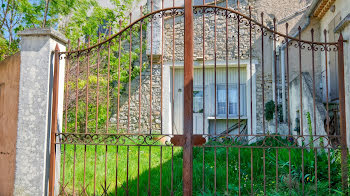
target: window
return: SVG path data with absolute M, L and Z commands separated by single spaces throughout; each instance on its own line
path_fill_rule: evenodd
M 238 110 L 238 85 L 236 84 L 234 85 L 230 84 L 232 85 L 228 85 L 228 90 L 226 86 L 227 85 L 218 85 L 217 88 L 217 115 L 226 115 L 227 111 L 227 104 L 228 106 L 228 114 L 232 116 L 238 116 L 239 111 Z M 241 93 L 240 100 L 240 115 L 242 116 L 246 115 L 246 110 L 245 106 L 246 98 L 245 85 L 241 83 L 240 88 L 240 95 Z M 226 99 L 228 97 L 228 104 L 226 100 Z M 228 91 L 228 96 L 225 95 Z
M 193 93 L 193 113 L 203 113 L 203 91 L 201 90 L 194 90 Z

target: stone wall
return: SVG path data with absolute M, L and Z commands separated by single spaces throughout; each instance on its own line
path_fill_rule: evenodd
M 139 131 L 142 133 L 159 133 L 161 128 L 161 73 L 160 56 L 155 53 L 159 53 L 159 48 L 154 50 L 152 57 L 153 61 L 152 66 L 152 74 L 151 71 L 150 54 L 146 54 L 151 50 L 146 50 L 143 46 L 142 57 L 141 61 L 143 65 L 141 76 L 139 75 L 132 79 L 130 86 L 130 96 L 129 93 L 129 84 L 128 82 L 120 84 L 126 89 L 120 94 L 119 119 L 119 131 L 124 132 L 136 133 Z M 110 118 L 111 126 L 116 128 L 118 122 L 117 113 L 117 97 L 113 97 L 111 106 L 112 108 L 112 117 Z M 132 39 L 132 51 L 135 51 L 140 48 L 140 32 L 137 35 L 133 34 Z M 129 51 L 130 46 L 128 40 L 124 40 L 123 45 L 124 51 Z M 140 66 L 140 59 L 136 59 L 132 64 L 132 69 Z M 143 44 L 146 44 L 147 37 L 150 33 L 143 30 Z M 152 105 L 152 118 L 150 118 L 151 105 Z M 151 84 L 152 86 L 152 104 L 151 104 Z M 112 90 L 117 91 L 117 86 Z M 152 85 L 151 82 L 151 74 L 152 76 Z M 149 22 L 147 27 L 150 27 Z M 139 119 L 139 113 L 140 111 L 140 118 Z M 157 45 L 153 46 L 156 48 Z M 140 83 L 140 78 L 141 80 L 141 86 Z M 140 97 L 140 92 L 141 94 L 141 100 Z M 151 122 L 152 128 L 150 125 Z
M 205 14 L 204 37 L 204 42 L 205 54 L 203 58 L 203 13 L 197 12 L 194 16 L 194 61 L 200 61 L 204 58 L 207 62 L 219 61 L 225 61 L 227 56 L 229 61 L 233 61 L 237 62 L 239 50 L 241 61 L 249 60 L 250 39 L 249 34 L 249 21 L 245 19 L 241 22 L 238 35 L 238 24 L 236 19 L 232 18 L 227 19 L 227 36 L 226 33 L 226 17 L 218 14 L 215 19 L 214 14 Z M 255 30 L 252 30 L 252 60 L 257 62 L 255 66 L 256 88 L 256 127 L 257 133 L 262 133 L 262 114 L 264 111 L 264 107 L 262 103 L 262 56 L 264 56 L 264 85 L 265 103 L 274 99 L 274 86 L 273 79 L 274 75 L 273 52 L 273 41 L 269 32 L 264 38 L 264 44 L 262 44 L 261 33 L 256 25 Z M 163 33 L 164 36 L 163 54 L 164 64 L 163 70 L 171 69 L 173 58 L 175 64 L 183 64 L 184 50 L 184 16 L 177 16 L 174 18 L 171 16 L 164 18 L 164 31 L 161 30 L 161 19 L 155 19 L 153 27 L 153 40 L 152 44 L 153 56 L 158 57 L 162 53 L 161 37 Z M 251 6 L 253 19 L 260 21 L 260 13 L 265 11 L 264 22 L 268 27 L 272 28 L 272 21 L 273 17 L 284 20 L 277 23 L 279 29 L 284 33 L 283 25 L 287 22 L 291 24 L 295 24 L 304 12 L 297 12 L 308 4 L 311 0 L 293 0 L 287 1 L 269 0 L 268 2 L 260 0 L 253 1 L 240 1 L 240 9 L 238 10 L 235 1 L 228 1 L 229 8 L 235 9 L 244 14 L 249 15 L 248 7 Z M 163 111 L 161 111 L 161 96 L 170 97 L 165 90 L 165 83 L 163 83 L 163 94 L 160 90 L 161 86 L 160 63 L 153 63 L 152 84 L 152 130 L 160 131 L 161 123 L 161 116 L 163 115 L 163 128 L 164 126 L 164 121 L 169 121 L 168 115 L 171 113 L 169 107 L 163 107 Z M 148 132 L 150 129 L 149 121 L 150 101 L 150 66 L 142 72 L 141 89 L 141 132 Z M 139 130 L 139 86 L 140 78 L 136 77 L 131 84 L 130 107 L 130 131 L 134 132 Z M 120 118 L 120 124 L 122 129 L 127 129 L 129 104 L 128 99 L 128 83 L 125 93 L 121 95 Z M 150 24 L 148 24 L 147 35 L 147 50 L 146 55 L 150 56 Z M 226 1 L 217 1 L 217 6 L 226 7 Z M 156 1 L 154 11 L 162 6 Z M 163 75 L 166 80 L 170 80 L 171 71 L 168 75 Z M 111 121 L 116 124 L 116 115 L 114 114 Z M 216 40 L 214 39 L 215 23 L 216 19 Z M 163 105 L 170 101 L 163 98 Z M 213 5 L 213 2 L 207 1 L 208 5 Z M 214 53 L 214 47 L 216 44 L 216 56 Z M 145 60 L 149 65 L 150 58 Z M 240 45 L 238 51 L 238 36 Z M 264 47 L 264 55 L 262 52 L 262 47 Z M 294 17 L 290 16 L 297 13 Z M 132 44 L 137 46 L 136 42 Z
M 135 133 L 139 131 L 139 129 L 141 133 L 150 133 L 150 128 L 152 128 L 152 133 L 160 133 L 161 123 L 161 69 L 160 64 L 153 64 L 152 69 L 152 118 L 151 122 L 153 127 L 150 127 L 150 90 L 151 90 L 150 85 L 151 78 L 150 65 L 142 72 L 141 77 L 141 90 L 140 88 L 140 77 L 138 76 L 132 80 L 131 84 L 130 93 L 130 108 L 129 105 L 129 88 L 127 83 L 126 85 L 127 87 L 125 93 L 120 95 L 120 108 L 119 125 L 120 131 L 124 132 L 128 130 L 128 115 L 130 110 L 129 127 L 129 132 Z M 116 126 L 117 122 L 117 115 L 116 113 L 111 117 L 112 126 Z M 139 97 L 140 92 L 141 91 L 141 105 Z M 139 118 L 139 110 L 140 112 L 141 118 Z M 141 127 L 139 127 L 139 122 L 140 120 Z
M 208 14 L 204 14 L 205 20 L 204 31 L 205 37 L 204 35 L 205 60 L 214 60 L 214 47 L 216 42 L 216 60 L 226 60 L 226 50 L 227 52 L 228 60 L 233 60 L 238 58 L 238 21 L 232 18 L 227 19 L 228 30 L 226 36 L 226 17 L 221 15 Z M 184 16 L 175 17 L 175 22 L 174 26 L 172 17 L 170 17 L 165 20 L 164 31 L 165 40 L 164 47 L 164 61 L 172 61 L 173 57 L 173 33 L 174 35 L 175 45 L 174 58 L 176 62 L 183 61 L 184 43 Z M 203 15 L 200 8 L 198 13 L 194 15 L 194 54 L 194 58 L 203 57 Z M 241 59 L 247 59 L 249 54 L 249 26 L 242 24 L 249 21 L 245 20 L 240 24 L 240 51 Z M 248 11 L 248 7 L 244 7 L 242 10 L 243 13 Z M 257 36 L 255 31 L 253 30 L 253 39 Z M 215 39 L 215 20 L 216 22 L 216 41 Z M 225 6 L 220 4 L 219 4 L 219 6 Z M 174 27 L 174 34 L 173 31 L 173 25 Z M 226 48 L 226 42 L 227 44 L 227 51 Z
M 237 20 L 230 18 L 227 21 L 228 32 L 226 36 L 226 17 L 219 14 L 215 18 L 214 14 L 205 14 L 204 29 L 204 38 L 205 42 L 204 46 L 205 54 L 204 59 L 208 62 L 212 62 L 216 59 L 218 61 L 225 61 L 227 56 L 229 61 L 233 61 L 237 62 L 239 49 L 240 61 L 249 61 L 250 44 L 249 27 L 245 24 L 249 24 L 248 20 L 244 19 L 239 28 L 239 37 L 238 34 L 238 25 Z M 174 33 L 175 47 L 174 56 L 173 53 L 173 20 L 171 17 L 166 20 L 164 34 L 165 34 L 164 59 L 167 62 L 171 63 L 174 57 L 175 63 L 179 63 L 183 62 L 184 18 L 180 16 L 175 18 Z M 262 50 L 261 37 L 261 32 L 252 29 L 252 38 L 251 42 L 252 46 L 252 60 L 260 62 L 255 65 L 256 69 L 255 75 L 256 79 L 256 93 L 256 106 L 256 128 L 257 132 L 262 133 L 262 114 L 263 110 L 262 99 L 262 80 L 261 75 L 262 71 L 261 62 Z M 272 40 L 268 38 L 271 35 L 269 34 L 264 37 L 264 58 L 264 77 L 265 103 L 273 98 L 272 86 Z M 203 14 L 199 13 L 194 15 L 194 60 L 203 58 Z M 240 12 L 247 14 L 248 10 L 248 6 L 242 6 Z M 255 9 L 252 9 L 253 16 L 257 16 Z M 215 21 L 216 23 L 216 42 L 215 39 Z M 217 5 L 221 6 L 225 6 L 224 2 Z M 214 48 L 216 43 L 216 55 L 215 57 Z M 238 36 L 240 43 L 238 50 Z

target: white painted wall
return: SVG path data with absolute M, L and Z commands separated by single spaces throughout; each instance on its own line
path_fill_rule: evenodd
M 346 122 L 350 122 L 350 88 L 350 46 L 349 42 L 350 38 L 350 24 L 349 24 L 340 32 L 343 34 L 344 40 L 348 40 L 348 42 L 344 43 L 344 47 L 345 73 L 345 92 L 346 96 L 345 100 L 346 108 L 346 114 L 347 114 L 346 118 Z M 335 6 L 335 11 L 333 12 L 332 13 L 329 9 L 326 14 L 324 16 L 320 21 L 320 27 L 322 32 L 320 36 L 322 36 L 320 40 L 324 41 L 323 31 L 324 29 L 331 30 L 329 29 L 328 29 L 328 25 L 338 13 L 340 14 L 340 18 L 341 20 L 347 16 L 350 12 L 350 1 L 348 0 L 336 0 L 334 4 Z M 348 146 L 350 143 L 350 123 L 347 123 L 347 140 Z M 322 54 L 322 58 L 321 61 L 323 66 L 323 70 L 325 70 L 325 61 L 324 54 Z

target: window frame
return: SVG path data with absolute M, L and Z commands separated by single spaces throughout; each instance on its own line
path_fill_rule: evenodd
M 242 117 L 247 116 L 247 111 L 243 108 L 247 106 L 243 100 L 247 99 L 246 90 L 246 84 L 240 84 L 241 88 L 240 89 L 240 95 L 241 93 L 240 99 L 240 103 L 237 102 L 239 102 L 238 97 L 238 84 L 236 83 L 229 83 L 228 85 L 228 89 L 226 89 L 226 84 L 217 84 L 216 87 L 216 109 L 216 116 L 226 117 L 227 115 L 227 111 L 229 112 L 228 116 L 231 117 L 238 117 L 238 104 L 240 104 L 240 116 Z M 236 99 L 232 103 L 230 103 L 230 98 L 228 104 L 226 98 L 227 98 L 226 94 L 228 90 L 229 95 L 228 97 L 230 97 L 230 92 L 236 93 Z M 219 98 L 219 90 L 224 92 L 224 102 L 220 102 L 218 101 L 222 98 Z M 230 104 L 231 104 L 232 104 L 232 114 L 230 111 Z M 221 109 L 218 108 L 223 107 L 224 107 L 223 113 L 221 113 Z M 224 106 L 219 106 L 219 103 L 224 103 Z M 226 106 L 228 105 L 228 111 L 226 107 Z M 236 108 L 234 108 L 234 107 L 236 103 Z M 225 89 L 223 90 L 220 89 Z

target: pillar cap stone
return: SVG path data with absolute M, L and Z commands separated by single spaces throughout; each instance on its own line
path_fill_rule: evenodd
M 68 39 L 62 34 L 56 30 L 52 28 L 29 28 L 31 29 L 26 29 L 22 31 L 21 31 L 17 34 L 22 37 L 27 36 L 50 36 L 50 37 L 55 39 L 58 41 L 64 43 L 62 44 L 66 44 L 68 43 Z

